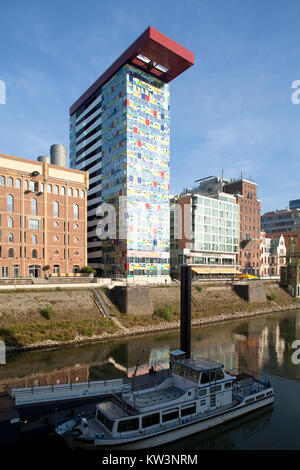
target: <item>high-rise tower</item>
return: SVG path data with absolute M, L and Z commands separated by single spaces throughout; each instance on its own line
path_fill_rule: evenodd
M 70 163 L 72 168 L 89 171 L 90 181 L 88 196 L 88 262 L 100 274 L 106 276 L 114 275 L 164 277 L 169 275 L 169 179 L 170 139 L 169 116 L 170 108 L 168 83 L 194 63 L 194 57 L 192 53 L 154 29 L 149 27 L 122 55 L 74 104 L 70 109 Z M 99 209 L 103 208 L 102 215 L 106 214 L 103 203 L 112 205 L 115 211 L 116 231 L 109 229 L 109 238 L 99 240 L 97 229 Z

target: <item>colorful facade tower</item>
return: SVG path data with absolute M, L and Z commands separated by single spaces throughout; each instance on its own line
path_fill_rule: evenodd
M 99 275 L 114 276 L 164 278 L 169 275 L 170 241 L 169 219 L 170 139 L 169 116 L 170 108 L 168 83 L 194 63 L 193 54 L 157 31 L 149 27 L 101 77 L 94 83 L 70 109 L 71 120 L 70 139 L 70 163 L 72 168 L 90 171 L 90 188 L 88 194 L 88 260 L 90 265 L 96 269 Z M 103 204 L 110 204 L 114 209 L 115 231 L 108 230 L 109 237 L 99 237 L 99 220 L 105 212 Z

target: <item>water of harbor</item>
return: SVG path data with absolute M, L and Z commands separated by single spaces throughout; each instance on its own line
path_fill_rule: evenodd
M 260 372 L 270 376 L 275 390 L 275 401 L 274 406 L 239 419 L 211 430 L 168 445 L 164 449 L 177 450 L 227 449 L 232 450 L 279 450 L 300 449 L 299 429 L 300 425 L 300 365 L 293 364 L 292 356 L 295 351 L 292 347 L 293 342 L 300 339 L 300 309 L 288 311 L 279 312 L 192 329 L 192 355 L 205 357 L 222 362 L 227 370 L 239 367 L 256 372 Z M 127 340 L 67 347 L 61 349 L 10 354 L 7 358 L 7 364 L 0 367 L 0 384 L 7 383 L 27 384 L 38 383 L 64 383 L 70 381 L 94 380 L 112 377 L 121 377 L 133 373 L 137 360 L 142 363 L 138 372 L 146 371 L 148 364 L 158 367 L 168 367 L 168 352 L 181 346 L 179 332 L 175 332 L 132 338 Z M 55 450 L 56 443 L 52 437 L 42 445 Z M 69 450 L 63 449 L 67 456 Z

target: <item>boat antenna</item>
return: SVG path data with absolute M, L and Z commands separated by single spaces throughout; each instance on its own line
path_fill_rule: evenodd
M 131 390 L 132 392 L 133 388 L 135 381 L 138 368 L 141 362 L 141 359 L 139 358 L 136 363 L 135 372 L 134 370 L 133 378 L 131 386 Z M 143 355 L 144 351 L 145 350 L 142 350 L 140 358 Z

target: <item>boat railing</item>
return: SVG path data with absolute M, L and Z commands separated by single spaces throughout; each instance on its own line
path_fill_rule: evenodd
M 11 394 L 15 401 L 16 406 L 26 404 L 31 404 L 57 400 L 94 396 L 101 394 L 120 393 L 130 390 L 130 384 L 124 383 L 123 379 L 113 379 L 111 380 L 94 381 L 63 384 L 59 384 L 48 386 L 38 386 L 19 388 L 12 388 Z
M 242 368 L 236 368 L 234 369 L 233 369 L 225 371 L 231 375 L 232 375 L 236 376 L 241 374 L 245 374 L 251 376 L 257 382 L 264 386 L 262 387 L 269 388 L 271 385 L 270 378 L 266 375 L 262 373 L 259 371 L 253 371 Z

